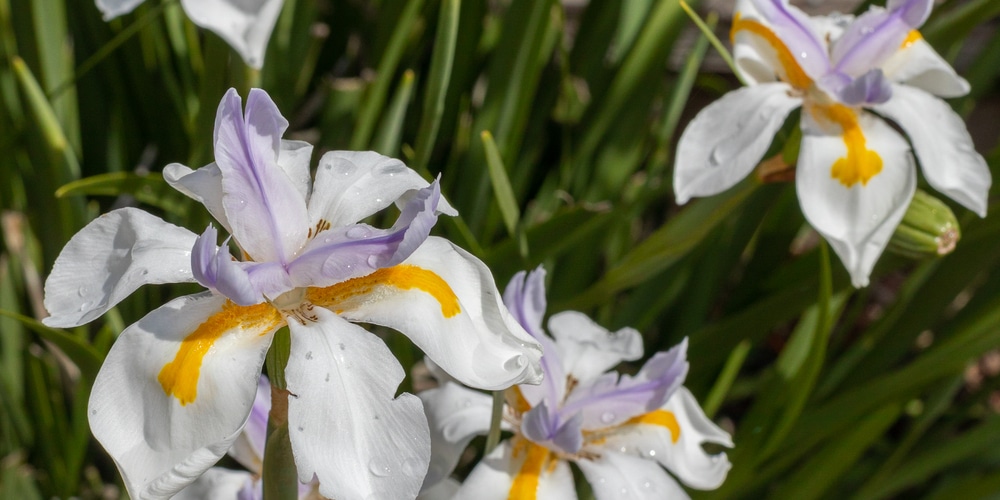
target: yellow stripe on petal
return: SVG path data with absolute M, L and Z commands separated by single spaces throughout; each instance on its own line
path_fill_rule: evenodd
M 447 318 L 453 317 L 461 311 L 457 296 L 445 280 L 432 271 L 412 265 L 403 264 L 391 267 L 379 269 L 368 275 L 352 279 L 324 288 L 309 288 L 306 298 L 314 304 L 333 310 L 339 313 L 357 301 L 362 301 L 367 297 L 377 293 L 378 288 L 385 286 L 405 290 L 418 289 L 434 297 L 440 305 L 442 315 Z
M 806 90 L 812 85 L 812 81 L 799 64 L 793 54 L 778 36 L 770 29 L 757 21 L 742 19 L 738 12 L 733 21 L 730 36 L 733 43 L 738 32 L 745 31 L 762 38 L 775 52 L 778 61 L 785 73 L 784 77 L 787 83 L 800 90 Z
M 831 176 L 845 186 L 850 187 L 859 182 L 863 185 L 867 185 L 868 181 L 882 171 L 883 162 L 878 153 L 867 148 L 866 139 L 860 126 L 857 113 L 851 108 L 838 104 L 826 106 L 815 106 L 821 117 L 839 125 L 842 131 L 842 138 L 847 149 L 847 155 L 835 161 L 831 169 Z
M 651 412 L 634 417 L 624 423 L 625 425 L 632 424 L 640 424 L 661 426 L 667 428 L 671 433 L 672 442 L 677 443 L 680 437 L 681 429 L 674 413 L 666 410 L 656 410 Z
M 908 48 L 915 43 L 923 38 L 921 33 L 917 30 L 911 30 L 906 38 L 901 45 L 900 49 L 904 49 Z
M 227 300 L 221 311 L 211 316 L 184 339 L 174 359 L 163 367 L 158 376 L 158 380 L 167 395 L 176 397 L 182 406 L 194 402 L 197 396 L 197 387 L 203 360 L 205 356 L 217 340 L 226 332 L 237 328 L 265 333 L 277 327 L 282 321 L 280 313 L 267 303 L 250 306 L 238 306 Z
M 548 449 L 526 440 L 522 440 L 515 444 L 514 452 L 515 456 L 525 451 L 522 446 L 526 447 L 527 455 L 512 483 L 508 496 L 508 500 L 536 500 L 540 477 L 542 471 L 551 453 Z

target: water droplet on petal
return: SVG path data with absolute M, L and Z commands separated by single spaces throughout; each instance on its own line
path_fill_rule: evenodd
M 612 412 L 605 412 L 601 415 L 601 419 L 602 423 L 606 424 L 610 424 L 615 418 L 615 414 Z
M 629 492 L 628 488 L 624 487 L 622 487 L 620 491 L 621 496 L 624 497 L 629 496 Z
M 418 459 L 412 458 L 404 461 L 402 465 L 402 473 L 407 476 L 412 477 L 422 477 L 426 475 L 426 467 L 428 466 Z
M 804 51 L 800 53 L 800 58 L 803 59 L 807 59 L 808 55 L 805 51 Z
M 462 407 L 467 408 L 471 406 L 472 405 L 472 401 L 468 399 L 464 399 L 461 404 Z
M 723 163 L 725 159 L 723 154 L 721 150 L 721 146 L 717 146 L 717 147 L 713 149 L 709 157 L 709 165 L 715 167 L 719 166 Z
M 621 446 L 619 451 L 624 454 L 625 452 L 626 454 L 628 450 L 627 449 L 625 446 Z
M 374 459 L 369 462 L 369 468 L 370 472 L 376 476 L 381 477 L 385 477 L 391 474 L 392 470 L 391 466 L 376 459 Z
M 374 255 L 370 255 L 367 259 L 367 264 L 371 267 L 375 268 L 379 267 L 378 264 L 379 259 L 378 256 Z
M 650 457 L 655 457 L 656 455 L 656 451 L 652 449 L 650 449 L 649 451 L 648 449 L 647 455 Z
M 349 228 L 345 234 L 349 238 L 356 239 L 360 239 L 368 237 L 370 233 L 368 229 L 362 226 L 356 226 Z
M 352 174 L 357 170 L 357 166 L 353 163 L 346 160 L 340 159 L 333 165 L 333 169 L 334 173 L 345 176 L 348 176 Z
M 375 173 L 381 175 L 394 176 L 395 174 L 404 172 L 406 168 L 401 162 L 393 161 L 382 165 L 375 169 Z
M 80 304 L 79 312 L 83 312 L 90 308 L 90 302 L 84 302 Z
M 375 202 L 381 204 L 382 202 L 382 198 L 377 198 L 376 197 Z
M 651 491 L 655 489 L 653 483 L 649 480 L 645 480 L 643 483 L 643 488 Z
M 88 288 L 84 286 L 85 287 L 80 287 L 78 290 L 78 296 L 83 297 L 89 292 L 89 289 Z

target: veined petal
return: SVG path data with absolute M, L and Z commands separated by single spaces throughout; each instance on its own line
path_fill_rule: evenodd
M 287 123 L 267 93 L 258 89 L 252 89 L 249 94 L 244 118 L 240 96 L 234 89 L 230 89 L 221 101 L 216 118 L 215 133 L 215 151 L 216 161 L 222 173 L 223 197 L 222 202 L 234 236 L 242 248 L 256 261 L 276 261 L 286 265 L 306 241 L 308 228 L 305 200 L 289 177 L 277 164 L 281 136 L 287 127 Z
M 144 211 L 132 208 L 122 208 L 100 216 L 72 237 L 62 250 L 45 284 L 44 293 L 44 304 L 50 315 L 42 322 L 51 327 L 74 327 L 94 320 L 143 285 L 194 281 L 191 268 L 190 252 L 196 238 L 194 233 L 168 223 Z
M 518 322 L 541 346 L 544 354 L 540 361 L 544 378 L 538 386 L 526 385 L 519 388 L 522 395 L 531 406 L 535 406 L 545 399 L 555 406 L 564 399 L 566 386 L 566 376 L 560 356 L 553 340 L 541 329 L 546 307 L 545 286 L 544 287 L 545 271 L 541 265 L 529 274 L 522 271 L 515 274 L 504 291 L 504 304 Z
M 595 379 L 588 385 L 582 384 L 570 393 L 560 411 L 564 416 L 579 413 L 583 414 L 583 429 L 590 430 L 608 428 L 622 423 L 634 417 L 654 410 L 661 407 L 683 383 L 689 367 L 686 357 L 687 338 L 667 352 L 659 352 L 649 359 L 635 376 L 621 375 L 616 372 L 609 372 Z
M 216 247 L 217 233 L 213 225 L 209 225 L 203 233 L 196 241 L 192 250 L 191 266 L 195 279 L 202 285 L 228 298 L 237 304 L 246 306 L 256 304 L 264 301 L 263 295 L 255 289 L 246 271 L 237 263 L 233 261 L 229 253 L 228 238 L 221 247 Z
M 395 266 L 407 258 L 428 236 L 437 219 L 437 207 L 441 199 L 437 181 L 418 191 L 407 204 L 392 228 L 385 230 L 373 228 L 365 224 L 352 224 L 348 226 L 326 228 L 303 248 L 300 255 L 287 267 L 291 284 L 296 287 L 324 287 L 369 274 L 380 268 Z
M 261 68 L 270 36 L 281 10 L 283 0 L 180 0 L 184 9 L 194 23 L 217 34 L 239 53 L 247 65 L 257 69 Z
M 722 484 L 731 466 L 725 453 L 711 455 L 705 452 L 701 445 L 711 443 L 733 447 L 732 437 L 707 418 L 692 394 L 682 385 L 662 408 L 630 420 L 607 435 L 599 446 L 604 449 L 626 452 L 659 463 L 676 476 L 687 486 L 698 489 L 714 489 Z
M 555 339 L 555 347 L 562 362 L 562 368 L 580 382 L 585 383 L 594 379 L 624 361 L 633 361 L 639 359 L 643 353 L 642 337 L 637 330 L 627 327 L 614 332 L 610 332 L 593 321 L 590 317 L 575 311 L 565 311 L 552 316 L 547 324 Z M 549 352 L 545 351 L 544 359 L 549 356 Z
M 394 395 L 404 376 L 402 368 L 381 339 L 324 309 L 315 308 L 316 321 L 291 322 L 292 345 L 286 376 L 288 390 L 292 393 L 288 402 L 289 434 L 300 481 L 308 483 L 316 474 L 320 484 L 319 491 L 324 497 L 341 499 L 396 498 L 414 498 L 418 493 L 429 463 L 431 443 L 421 401 L 411 394 Z
M 597 500 L 606 500 L 622 498 L 658 500 L 665 499 L 684 499 L 689 498 L 687 494 L 657 463 L 634 456 L 613 452 L 605 452 L 591 460 L 580 460 L 576 462 L 589 482 Z
M 503 442 L 491 453 L 482 459 L 466 479 L 453 500 L 506 500 L 510 499 L 527 500 L 576 500 L 577 497 L 571 471 L 567 463 L 558 459 L 545 448 L 520 438 Z
M 857 77 L 880 65 L 900 49 L 910 32 L 920 27 L 929 15 L 934 0 L 898 0 L 889 4 L 890 10 L 872 8 L 852 22 L 841 36 L 832 46 L 831 53 L 835 70 Z
M 764 155 L 772 141 L 774 134 L 780 129 L 789 113 L 801 104 L 800 98 L 789 95 L 790 87 L 783 83 L 767 83 L 734 90 L 703 109 L 689 124 L 679 140 L 674 170 L 674 186 L 677 202 L 681 204 L 686 203 L 691 197 L 714 195 L 729 189 L 750 173 Z
M 313 151 L 313 146 L 307 142 L 295 140 L 281 140 L 277 163 L 289 178 L 296 189 L 302 196 L 302 200 L 309 200 L 312 188 L 311 159 Z
M 812 24 L 812 20 L 799 9 L 789 4 L 787 0 L 752 0 L 752 4 L 759 16 L 758 22 L 776 35 L 779 44 L 787 48 L 796 64 L 812 79 L 817 79 L 829 70 L 830 66 L 826 45 L 818 35 L 818 31 Z M 743 11 L 737 10 L 737 15 L 743 18 Z M 792 61 L 783 63 L 786 68 Z M 738 29 L 737 23 L 734 23 L 734 31 Z M 788 81 L 793 85 L 798 85 L 793 81 Z
M 254 488 L 254 476 L 250 472 L 234 470 L 218 467 L 212 467 L 206 471 L 191 484 L 173 496 L 171 500 L 234 499 L 238 499 L 241 490 Z
M 905 212 L 915 190 L 916 180 L 914 160 L 904 139 L 883 121 L 865 112 L 836 105 L 830 108 L 812 107 L 802 114 L 803 135 L 796 177 L 797 192 L 801 208 L 807 220 L 831 245 L 850 273 L 855 287 L 866 286 L 871 270 Z
M 524 416 L 521 427 L 522 434 L 535 443 L 563 453 L 574 454 L 579 451 L 583 444 L 582 414 L 569 414 L 563 421 L 563 416 L 558 412 L 550 412 L 546 401 L 544 401 L 537 406 L 530 409 Z
M 875 108 L 878 112 L 891 119 L 908 135 L 925 177 L 932 187 L 950 197 L 982 217 L 986 215 L 989 188 L 991 184 L 991 173 L 983 157 L 977 152 L 963 120 L 943 101 L 921 90 L 904 85 L 895 85 L 893 99 Z
M 309 201 L 309 216 L 312 228 L 347 226 L 376 213 L 398 200 L 407 192 L 426 188 L 429 183 L 399 160 L 387 157 L 374 152 L 332 151 L 323 155 L 317 170 L 313 196 Z M 438 212 L 453 215 L 457 214 L 443 198 L 439 203 Z
M 539 364 L 541 348 L 517 323 L 501 303 L 491 274 L 482 262 L 443 238 L 430 237 L 401 264 L 325 288 L 310 288 L 306 298 L 314 304 L 331 310 L 351 320 L 388 326 L 405 334 L 438 365 L 464 384 L 481 389 L 496 390 L 523 383 L 539 383 L 541 376 Z
M 223 298 L 206 293 L 178 298 L 155 310 L 125 330 L 112 347 L 96 379 L 89 401 L 89 419 L 92 432 L 116 462 L 132 498 L 167 498 L 192 482 L 226 453 L 247 420 L 256 392 L 256 382 L 274 331 L 282 323 L 278 313 L 267 304 L 247 307 L 234 306 Z
M 964 96 L 970 91 L 970 84 L 955 71 L 923 38 L 918 31 L 914 30 L 909 35 L 900 48 L 894 55 L 884 62 L 882 68 L 885 74 L 890 80 L 912 86 L 945 98 Z
M 145 0 L 96 0 L 97 8 L 102 12 L 104 21 L 109 21 L 119 16 L 130 13 L 132 11 Z
M 421 490 L 426 491 L 447 478 L 453 471 L 470 441 L 478 435 L 485 435 L 489 430 L 492 407 L 492 398 L 485 394 L 471 390 L 455 383 L 445 382 L 440 387 L 420 392 L 418 395 L 422 401 L 430 430 L 431 444 L 431 456 L 428 471 Z

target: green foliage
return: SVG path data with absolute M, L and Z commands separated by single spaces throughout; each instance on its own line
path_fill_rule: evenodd
M 954 206 L 963 235 L 954 254 L 920 262 L 883 254 L 869 289 L 852 289 L 841 266 L 804 223 L 792 186 L 749 180 L 725 193 L 677 207 L 671 199 L 672 148 L 687 119 L 722 92 L 740 85 L 735 76 L 699 72 L 710 45 L 676 0 L 598 1 L 572 8 L 552 0 L 475 0 L 285 1 L 262 71 L 249 70 L 223 40 L 191 24 L 176 0 L 150 1 L 123 18 L 104 23 L 91 0 L 0 0 L 0 289 L 0 498 L 100 497 L 120 482 L 111 463 L 90 437 L 85 411 L 91 382 L 118 332 L 168 299 L 196 289 L 184 285 L 145 287 L 91 325 L 63 332 L 43 326 L 42 283 L 64 243 L 88 221 L 114 207 L 140 206 L 197 232 L 209 219 L 199 205 L 167 187 L 159 172 L 167 163 L 180 162 L 196 168 L 211 161 L 215 109 L 226 88 L 265 87 L 291 122 L 290 136 L 318 143 L 318 149 L 370 149 L 401 158 L 429 179 L 441 175 L 442 192 L 462 214 L 456 220 L 443 217 L 436 230 L 486 261 L 501 286 L 517 271 L 543 264 L 548 268 L 551 311 L 581 309 L 611 328 L 629 325 L 642 329 L 648 355 L 690 337 L 688 385 L 711 415 L 734 432 L 733 469 L 722 489 L 693 494 L 713 498 L 972 498 L 1000 491 L 997 373 L 982 370 L 972 384 L 962 374 L 1000 343 L 1000 212 L 981 220 Z M 1000 35 L 989 21 L 1000 9 L 994 0 L 948 1 L 936 11 L 923 32 L 944 56 L 958 59 L 974 90 L 953 104 L 964 114 L 998 98 Z M 389 342 L 408 370 L 420 356 L 406 340 L 394 335 Z M 775 139 L 770 155 L 796 150 L 800 137 L 788 130 Z M 1000 163 L 997 152 L 986 155 L 995 174 Z M 973 132 L 995 141 L 996 129 Z M 700 28 L 710 31 L 717 21 L 713 14 Z M 271 430 L 279 442 L 288 425 Z M 282 364 L 271 354 L 269 370 Z

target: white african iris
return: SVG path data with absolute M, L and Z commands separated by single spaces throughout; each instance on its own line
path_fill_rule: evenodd
M 164 176 L 172 186 L 204 204 L 238 244 L 244 259 L 232 260 L 228 245 L 217 247 L 214 226 L 199 236 L 135 208 L 119 209 L 96 219 L 73 237 L 60 254 L 45 286 L 46 325 L 71 328 L 94 320 L 143 284 L 198 281 L 211 291 L 174 299 L 125 329 L 111 349 L 94 384 L 89 407 L 91 430 L 115 461 L 133 498 L 166 498 L 192 482 L 227 452 L 248 419 L 264 359 L 275 331 L 287 324 L 291 335 L 291 353 L 286 372 L 290 442 L 301 482 L 318 477 L 322 496 L 341 499 L 416 497 L 429 459 L 429 436 L 420 401 L 410 393 L 393 398 L 405 372 L 381 339 L 351 322 L 380 324 L 401 331 L 448 372 L 465 383 L 490 390 L 539 381 L 540 348 L 504 308 L 486 265 L 444 239 L 428 236 L 439 212 L 454 212 L 439 195 L 437 182 L 430 184 L 400 162 L 371 152 L 332 152 L 322 156 L 314 183 L 310 175 L 311 145 L 280 139 L 288 125 L 265 92 L 253 89 L 243 112 L 239 95 L 232 89 L 219 104 L 214 141 L 217 162 L 194 171 L 177 164 L 166 167 Z M 378 229 L 358 222 L 395 203 L 402 211 L 392 229 Z
M 570 311 L 553 315 L 548 324 L 554 338 L 548 336 L 541 327 L 545 309 L 544 272 L 540 269 L 527 276 L 519 272 L 508 286 L 504 298 L 514 317 L 543 345 L 542 367 L 546 377 L 540 386 L 518 386 L 507 391 L 503 427 L 515 434 L 483 459 L 459 487 L 445 483 L 472 437 L 488 432 L 492 398 L 465 388 L 443 375 L 441 387 L 419 393 L 428 415 L 432 439 L 432 459 L 421 498 L 490 499 L 572 499 L 577 497 L 568 461 L 575 462 L 587 478 L 598 500 L 623 498 L 656 500 L 688 497 L 664 467 L 691 488 L 714 489 L 723 483 L 731 464 L 724 453 L 709 455 L 702 448 L 703 442 L 732 447 L 731 437 L 707 418 L 689 391 L 681 385 L 688 367 L 685 357 L 686 341 L 667 352 L 656 353 L 634 377 L 607 371 L 621 362 L 642 357 L 642 337 L 630 327 L 611 334 L 580 313 Z
M 984 217 L 991 177 L 984 159 L 976 151 L 962 120 L 939 97 L 963 96 L 970 88 L 917 32 L 931 11 L 933 0 L 889 0 L 888 9 L 874 8 L 860 17 L 809 17 L 783 0 L 739 0 L 732 30 L 736 67 L 749 86 L 731 92 L 702 110 L 681 135 L 675 165 L 675 190 L 678 203 L 684 203 L 692 197 L 713 195 L 728 189 L 750 173 L 768 149 L 772 139 L 792 110 L 801 106 L 802 142 L 796 170 L 796 187 L 800 206 L 808 222 L 828 240 L 850 273 L 855 286 L 865 286 L 876 261 L 905 213 L 916 187 L 915 159 L 905 138 L 868 108 L 891 120 L 908 135 L 929 185 Z
M 282 8 L 283 0 L 181 0 L 181 4 L 192 22 L 215 33 L 235 49 L 249 66 L 259 69 L 262 65 L 270 36 Z M 106 21 L 128 13 L 146 0 L 95 0 Z

